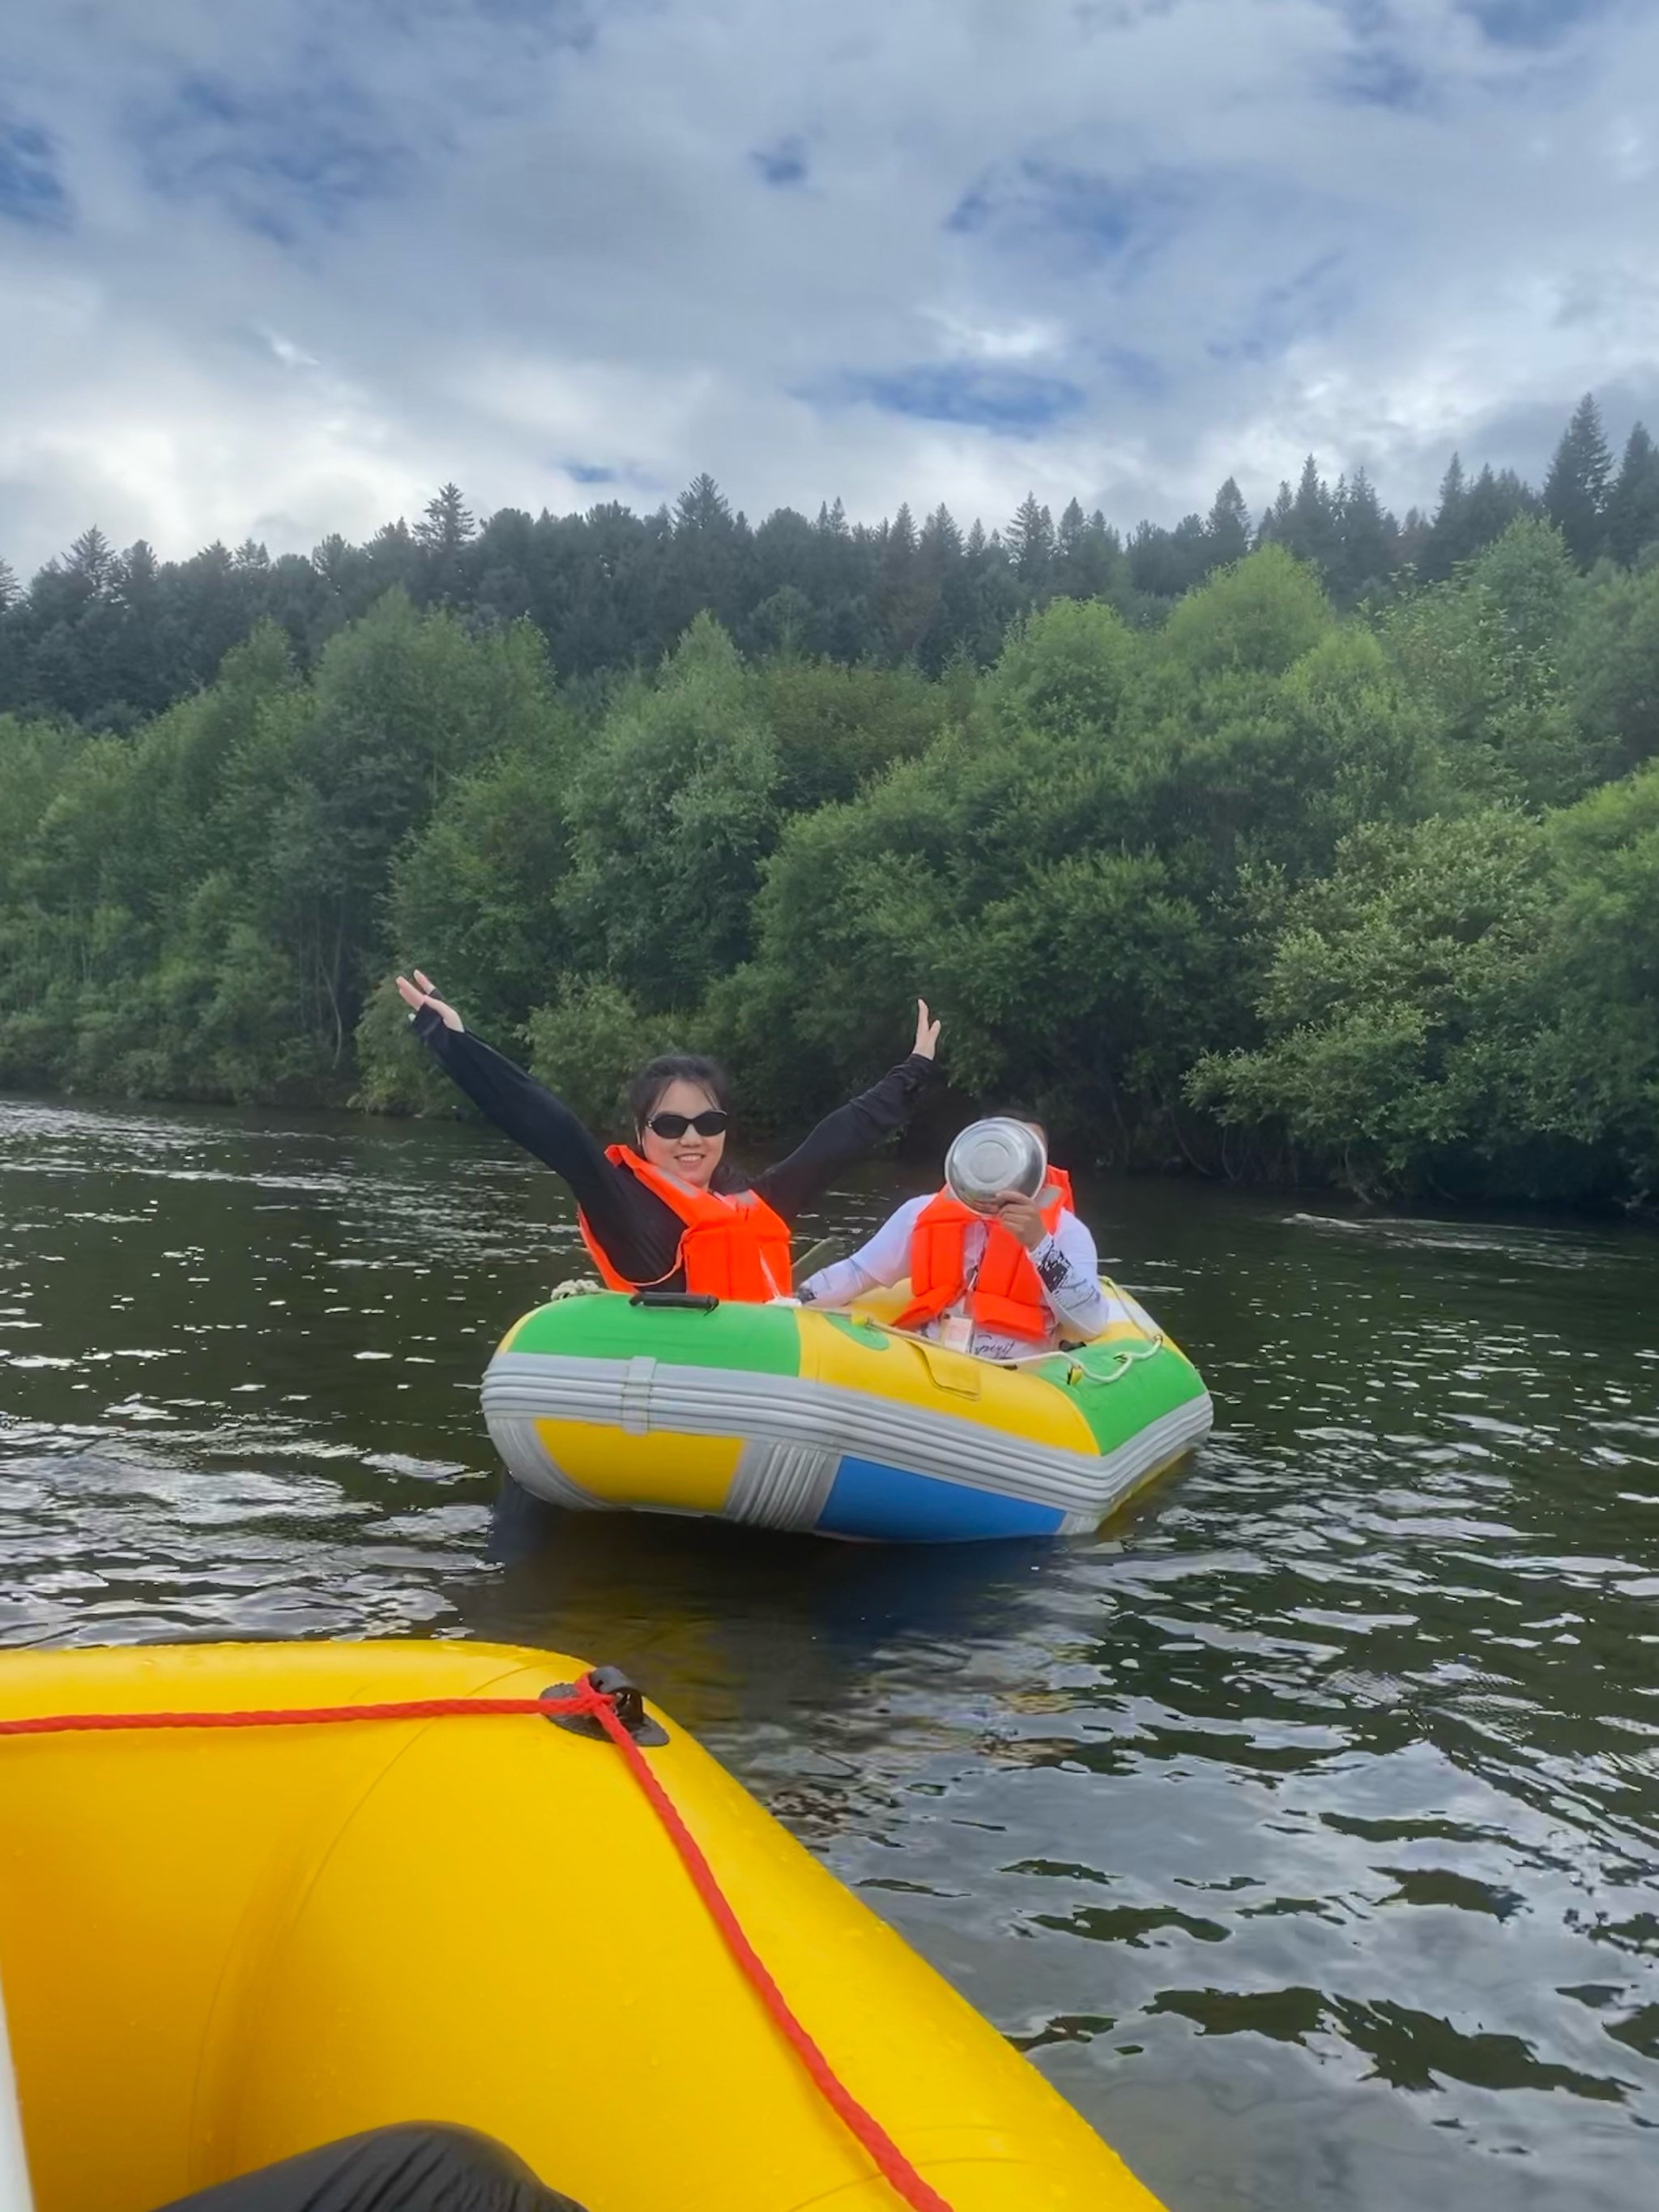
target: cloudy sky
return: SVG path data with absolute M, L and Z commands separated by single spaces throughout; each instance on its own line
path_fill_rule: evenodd
M 1431 496 L 1451 449 L 1538 477 L 1572 402 L 1594 386 L 1617 438 L 1639 413 L 1659 432 L 1659 15 L 1650 0 L 40 0 L 0 20 L 0 551 L 25 573 L 90 522 L 179 555 L 216 536 L 303 550 L 332 528 L 361 537 L 453 477 L 477 509 L 659 503 L 705 468 L 750 515 L 836 496 L 872 520 L 899 502 L 1002 520 L 1030 487 L 1057 508 L 1074 492 L 1123 526 L 1203 506 L 1230 471 L 1258 507 L 1310 448 L 1330 474 L 1364 463 L 1397 507 Z

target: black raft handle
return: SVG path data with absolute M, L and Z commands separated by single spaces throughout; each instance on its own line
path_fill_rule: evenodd
M 657 1747 L 670 1741 L 666 1732 L 646 1713 L 641 1691 L 622 1669 L 608 1665 L 592 1668 L 585 1679 L 587 1686 L 611 1697 L 617 1717 L 628 1734 L 641 1746 Z M 584 1736 L 608 1741 L 607 1732 L 595 1713 L 576 1712 L 547 1714 L 552 1725 Z M 540 1693 L 544 1700 L 574 1699 L 578 1686 L 568 1683 L 552 1685 Z
M 712 1294 L 674 1291 L 640 1290 L 633 1292 L 629 1299 L 630 1305 L 636 1308 L 690 1310 L 707 1313 L 715 1310 L 720 1304 L 719 1297 Z

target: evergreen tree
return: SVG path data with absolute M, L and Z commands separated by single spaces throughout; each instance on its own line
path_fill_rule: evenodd
M 915 557 L 918 536 L 908 502 L 902 502 L 893 519 L 882 526 L 878 537 L 884 555 L 895 554 L 905 566 Z
M 953 643 L 959 641 L 963 624 L 964 568 L 963 536 L 947 507 L 942 504 L 927 520 L 918 537 L 918 582 L 925 601 L 925 617 L 914 648 L 920 664 L 933 675 L 940 673 Z
M 415 526 L 414 539 L 427 552 L 446 561 L 453 559 L 475 534 L 474 519 L 465 507 L 460 489 L 453 482 L 446 483 L 425 507 L 422 520 Z
M 501 622 L 508 622 L 531 615 L 534 598 L 529 574 L 533 565 L 533 522 L 522 510 L 503 509 L 490 518 L 479 534 L 471 564 L 476 579 L 471 595 L 475 608 Z
M 1034 493 L 1028 493 L 1008 527 L 1006 543 L 1018 577 L 1033 591 L 1042 591 L 1048 582 L 1055 551 L 1055 533 L 1050 509 L 1036 501 Z
M 1400 528 L 1395 557 L 1399 565 L 1419 569 L 1428 544 L 1431 527 L 1430 520 L 1414 505 L 1408 509 Z
M 20 588 L 15 572 L 3 558 L 0 558 L 0 613 L 3 613 L 19 597 Z
M 154 550 L 145 539 L 136 540 L 121 557 L 116 583 L 123 600 L 136 611 L 150 610 L 154 605 L 160 583 L 161 568 Z
M 350 571 L 356 551 L 340 533 L 333 532 L 325 537 L 314 549 L 311 557 L 313 567 L 331 588 L 340 590 Z
M 742 515 L 735 515 L 711 476 L 703 471 L 694 479 L 676 501 L 672 537 L 668 544 L 664 607 L 677 637 L 699 613 L 710 612 L 719 622 L 735 625 L 741 614 L 740 567 L 752 544 L 752 536 Z
M 170 665 L 176 646 L 164 612 L 163 571 L 152 547 L 143 538 L 135 541 L 117 561 L 112 595 L 119 611 L 119 625 L 108 641 L 104 673 L 109 703 L 122 702 L 137 716 L 156 714 L 167 707 L 180 688 L 179 672 Z M 118 725 L 126 718 L 116 715 Z
M 1516 518 L 1536 511 L 1537 501 L 1514 471 L 1508 469 L 1496 474 L 1487 464 L 1468 489 L 1463 507 L 1462 530 L 1464 557 L 1471 557 L 1500 538 Z
M 780 508 L 769 516 L 754 533 L 757 588 L 777 588 L 788 585 L 807 592 L 813 580 L 817 550 L 817 532 L 805 516 L 792 508 Z
M 1133 591 L 1150 598 L 1173 599 L 1178 596 L 1181 588 L 1169 530 L 1144 518 L 1129 537 L 1125 550 L 1128 582 Z
M 1659 542 L 1659 452 L 1644 425 L 1638 421 L 1629 435 L 1619 474 L 1607 499 L 1607 549 L 1623 566 L 1632 567 L 1645 547 Z
M 1286 544 L 1291 534 L 1295 497 L 1287 480 L 1281 480 L 1278 494 L 1271 507 L 1265 511 L 1256 534 L 1255 544 L 1258 549 L 1270 543 Z
M 1237 481 L 1231 475 L 1218 489 L 1204 526 L 1207 543 L 1209 567 L 1227 566 L 1246 556 L 1250 548 L 1250 514 Z
M 1351 605 L 1384 581 L 1395 564 L 1395 549 L 1399 532 L 1393 517 L 1386 512 L 1363 466 L 1357 469 L 1352 480 L 1340 479 L 1334 500 L 1337 549 L 1328 581 L 1338 599 Z
M 1133 589 L 1151 598 L 1175 600 L 1201 580 L 1210 567 L 1209 542 L 1203 521 L 1194 514 L 1185 517 L 1172 532 L 1145 520 L 1138 526 L 1127 548 L 1127 576 Z
M 64 562 L 66 573 L 78 582 L 88 597 L 102 592 L 113 582 L 116 568 L 116 555 L 105 534 L 94 524 L 75 539 Z
M 1060 595 L 1077 599 L 1103 598 L 1121 592 L 1125 581 L 1125 559 L 1121 542 L 1098 510 L 1084 519 L 1077 501 L 1072 501 L 1062 518 L 1055 563 L 1055 589 Z
M 809 592 L 818 611 L 817 636 L 823 649 L 837 659 L 856 658 L 868 649 L 866 591 L 870 581 L 860 550 L 855 544 L 840 497 L 821 507 L 814 527 Z
M 1456 564 L 1475 550 L 1468 542 L 1467 515 L 1468 495 L 1461 455 L 1454 453 L 1443 478 L 1435 514 L 1427 532 L 1419 566 L 1424 580 L 1439 581 L 1449 578 Z
M 382 526 L 364 548 L 368 565 L 368 582 L 371 598 L 392 587 L 412 584 L 421 550 L 405 520 L 400 517 L 394 522 Z
M 720 537 L 728 536 L 734 526 L 730 507 L 710 474 L 701 472 L 680 495 L 674 508 L 676 533 Z
M 1587 393 L 1578 404 L 1552 460 L 1543 490 L 1544 509 L 1560 531 L 1569 550 L 1582 568 L 1589 566 L 1601 551 L 1606 534 L 1606 511 L 1612 462 L 1594 394 Z
M 1325 481 L 1321 477 L 1314 454 L 1307 455 L 1291 510 L 1288 536 L 1281 540 L 1297 558 L 1306 561 L 1328 575 L 1336 564 L 1339 534 L 1335 504 Z
M 884 528 L 877 574 L 877 605 L 886 652 L 894 659 L 905 659 L 915 653 L 939 605 L 937 581 L 924 571 L 920 562 L 917 536 L 908 503 L 902 503 L 894 519 Z
M 963 550 L 963 536 L 947 506 L 942 503 L 927 519 L 920 536 L 919 544 L 943 568 L 959 559 Z

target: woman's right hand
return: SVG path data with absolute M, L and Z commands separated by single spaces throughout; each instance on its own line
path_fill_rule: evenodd
M 457 1011 L 436 995 L 429 979 L 420 969 L 415 969 L 413 982 L 400 974 L 396 979 L 396 986 L 405 1004 L 414 1012 L 428 1006 L 438 1013 L 446 1027 L 458 1032 L 463 1030 L 464 1024 Z
M 935 1056 L 940 1026 L 939 1019 L 930 1018 L 928 1006 L 925 1000 L 917 1000 L 917 1022 L 915 1039 L 912 1050 L 914 1055 L 933 1060 Z

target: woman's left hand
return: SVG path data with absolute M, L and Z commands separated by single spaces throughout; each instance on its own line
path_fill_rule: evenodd
M 940 1025 L 939 1019 L 930 1019 L 928 1007 L 925 999 L 917 1000 L 918 1018 L 913 1054 L 933 1060 L 935 1056 Z

